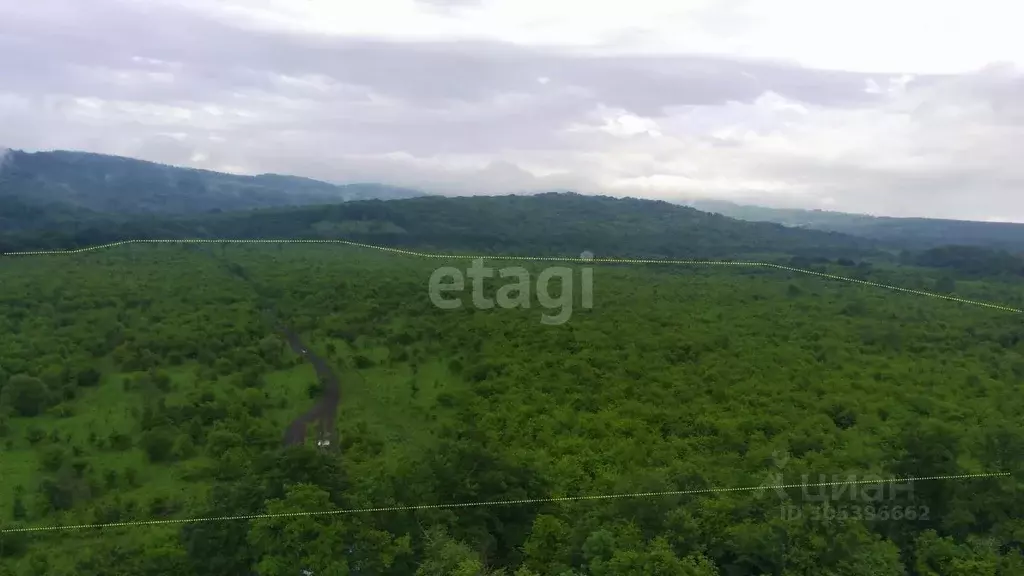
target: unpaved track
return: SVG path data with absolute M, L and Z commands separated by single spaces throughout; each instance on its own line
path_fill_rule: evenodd
M 298 335 L 286 327 L 278 326 L 279 330 L 285 337 L 294 352 L 303 356 L 313 365 L 317 376 L 324 386 L 323 394 L 312 408 L 302 415 L 291 422 L 285 431 L 284 442 L 285 446 L 300 444 L 306 441 L 307 427 L 311 422 L 320 421 L 320 436 L 334 442 L 334 426 L 338 405 L 340 401 L 340 383 L 337 376 L 326 361 L 314 353 L 299 339 Z
M 321 396 L 309 410 L 291 422 L 285 429 L 283 443 L 287 446 L 303 444 L 307 438 L 307 431 L 309 424 L 319 422 L 319 437 L 335 443 L 335 420 L 340 399 L 340 381 L 336 374 L 326 361 L 311 351 L 307 345 L 301 341 L 298 335 L 286 326 L 275 321 L 277 331 L 283 335 L 293 351 L 306 359 L 314 368 L 317 376 L 324 388 Z M 241 266 L 214 254 L 210 251 L 205 252 L 222 263 L 231 274 L 243 280 L 250 285 L 260 298 L 266 300 L 260 287 L 252 280 Z M 276 310 L 269 310 L 275 318 Z

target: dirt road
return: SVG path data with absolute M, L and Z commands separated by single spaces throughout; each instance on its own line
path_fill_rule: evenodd
M 309 349 L 291 329 L 275 321 L 277 329 L 285 338 L 293 351 L 302 356 L 313 365 L 317 376 L 324 386 L 323 393 L 313 407 L 290 423 L 284 432 L 284 446 L 298 445 L 305 442 L 309 423 L 319 423 L 318 438 L 329 440 L 332 444 L 336 444 L 335 431 L 335 420 L 340 399 L 340 381 L 328 363 Z M 218 261 L 232 274 L 248 283 L 268 308 L 269 318 L 276 317 L 272 301 L 260 287 L 249 276 L 241 265 L 224 259 L 211 251 L 205 252 Z
M 299 339 L 298 335 L 286 327 L 279 325 L 278 330 L 283 334 L 294 352 L 303 356 L 312 364 L 318 377 L 324 386 L 323 394 L 308 411 L 291 422 L 285 431 L 284 442 L 286 446 L 300 444 L 306 441 L 307 428 L 310 423 L 319 422 L 320 430 L 319 437 L 335 442 L 335 421 L 338 405 L 340 401 L 340 383 L 338 378 L 327 362 L 315 354 Z

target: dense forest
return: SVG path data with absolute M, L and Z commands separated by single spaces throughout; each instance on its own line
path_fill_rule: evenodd
M 593 264 L 593 306 L 584 307 L 575 289 L 571 320 L 556 327 L 539 322 L 549 303 L 541 286 L 529 287 L 529 308 L 475 308 L 468 283 L 458 310 L 439 309 L 426 294 L 431 273 L 439 266 L 469 267 L 468 259 L 430 260 L 338 245 L 128 245 L 95 252 L 0 259 L 0 575 L 416 575 L 1013 576 L 1024 573 L 1024 399 L 1024 333 L 1019 314 L 772 269 L 739 267 Z M 965 277 L 952 281 L 947 270 L 906 262 L 859 269 L 873 280 L 1021 308 L 1024 294 L 1018 282 Z M 284 430 L 320 398 L 323 387 L 306 358 L 289 348 L 278 325 L 286 325 L 335 370 L 342 384 L 334 444 L 283 446 Z M 399 220 L 389 204 L 362 204 L 364 231 L 393 223 L 422 243 L 437 244 L 429 223 L 458 215 L 430 213 L 431 199 L 422 199 L 417 219 Z M 668 244 L 678 214 L 620 233 L 626 248 L 685 252 L 688 243 Z M 598 225 L 545 231 L 554 251 L 615 251 Z M 888 485 L 880 498 L 849 487 L 727 490 L 745 487 L 998 473 Z M 246 515 L 247 519 L 21 532 L 19 528 Z M 452 246 L 469 248 L 512 237 L 512 223 L 486 237 L 483 227 L 452 235 Z M 275 234 L 273 212 L 208 219 L 241 227 L 250 217 Z M 525 200 L 478 200 L 473 211 L 506 210 Z M 845 276 L 855 262 L 810 260 L 824 271 Z M 785 247 L 791 233 L 753 225 L 748 228 Z M 527 227 L 520 249 L 549 221 L 513 221 Z M 490 266 L 524 266 L 535 280 L 543 265 L 497 260 Z M 575 497 L 655 492 L 647 497 L 581 500 Z M 720 240 L 747 243 L 722 219 Z M 494 296 L 509 280 L 486 280 L 482 294 Z M 381 509 L 343 514 L 293 515 L 302 512 Z M 627 223 L 632 213 L 609 200 Z
M 685 576 L 1013 576 L 1024 573 L 1024 404 L 1020 392 L 1024 374 L 1024 265 L 1020 246 L 955 232 L 939 243 L 930 223 L 888 235 L 851 228 L 840 232 L 743 221 L 663 202 L 563 194 L 500 197 L 373 199 L 418 194 L 370 184 L 357 189 L 286 176 L 239 177 L 78 153 L 11 154 L 0 173 L 0 329 L 0 575 L 242 575 L 595 576 L 663 574 Z M 488 254 L 491 267 L 522 266 L 529 282 L 512 291 L 505 275 L 462 288 L 457 309 L 438 308 L 428 289 L 439 266 L 468 270 L 468 255 Z M 21 251 L 72 249 L 137 239 L 258 239 L 337 239 L 453 256 L 427 259 L 344 244 L 131 243 L 77 254 L 9 255 Z M 601 257 L 775 262 L 792 267 L 509 261 L 507 255 L 575 257 L 585 250 Z M 593 294 L 580 293 L 587 282 L 543 284 L 544 265 L 568 266 L 573 279 L 592 273 Z M 474 299 L 523 295 L 519 308 L 475 306 Z M 847 282 L 843 278 L 941 295 L 946 299 Z M 551 325 L 541 318 L 559 310 L 568 321 Z
M 977 277 L 1001 277 L 1018 279 L 1024 275 L 1024 259 L 1020 256 L 1001 250 L 994 250 L 971 246 L 948 245 L 929 249 L 916 253 L 905 254 L 902 260 L 919 266 L 945 269 L 955 271 L 962 275 Z
M 699 258 L 722 258 L 770 253 L 814 257 L 855 257 L 886 255 L 869 240 L 834 233 L 789 229 L 777 224 L 744 222 L 662 202 L 553 193 L 531 196 L 469 197 L 430 197 L 385 201 L 356 201 L 338 204 L 175 217 L 132 217 L 109 215 L 105 221 L 85 220 L 80 223 L 28 233 L 0 234 L 0 252 L 27 250 L 76 248 L 130 239 L 197 238 L 213 239 L 286 238 L 338 238 L 396 246 L 480 251 L 487 253 L 575 256 L 585 249 L 608 256 Z
M 427 197 L 386 201 L 353 201 L 348 203 L 184 216 L 130 215 L 31 207 L 0 202 L 12 221 L 39 221 L 36 229 L 0 231 L 0 252 L 73 249 L 137 239 L 338 239 L 406 248 L 510 255 L 575 256 L 585 249 L 605 257 L 708 259 L 753 259 L 810 267 L 830 262 L 846 263 L 846 274 L 856 274 L 873 265 L 904 265 L 940 268 L 952 277 L 1020 280 L 1024 275 L 1023 253 L 976 246 L 946 246 L 916 250 L 840 233 L 788 228 L 779 224 L 746 222 L 657 201 L 552 193 L 529 196 L 476 197 Z

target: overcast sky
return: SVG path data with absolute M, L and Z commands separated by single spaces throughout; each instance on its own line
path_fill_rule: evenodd
M 27 150 L 76 149 L 239 173 L 289 173 L 339 182 L 377 181 L 451 193 L 498 193 L 556 189 L 658 198 L 711 197 L 771 206 L 795 206 L 881 214 L 1024 221 L 1024 37 L 1019 30 L 1024 8 L 1005 0 L 663 0 L 593 1 L 547 0 L 36 0 L 0 3 L 0 145 Z

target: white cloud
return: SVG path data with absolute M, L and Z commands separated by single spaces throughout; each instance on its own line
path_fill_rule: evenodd
M 202 12 L 266 28 L 393 39 L 487 39 L 521 44 L 595 49 L 607 53 L 702 53 L 791 60 L 812 67 L 872 72 L 958 73 L 977 69 L 995 61 L 1024 63 L 1024 39 L 1018 30 L 1024 8 L 1001 0 L 904 0 L 895 3 L 883 0 L 771 0 L 639 0 L 599 3 L 576 0 L 485 0 L 467 3 L 458 10 L 439 12 L 429 4 L 413 0 L 381 0 L 356 5 L 332 0 L 186 0 L 185 5 Z
M 660 197 L 702 195 L 883 214 L 1024 219 L 1024 171 L 1017 159 L 1024 140 L 1024 39 L 1015 29 L 1022 8 L 996 0 L 883 3 L 879 0 L 820 2 L 789 0 L 633 0 L 629 3 L 534 0 L 383 0 L 355 5 L 329 0 L 95 0 L 107 8 L 87 11 L 71 0 L 42 0 L 0 8 L 0 69 L 6 81 L 0 102 L 5 145 L 30 149 L 63 148 L 84 149 L 236 172 L 287 172 L 339 181 L 376 180 L 457 193 L 490 193 L 551 188 Z

